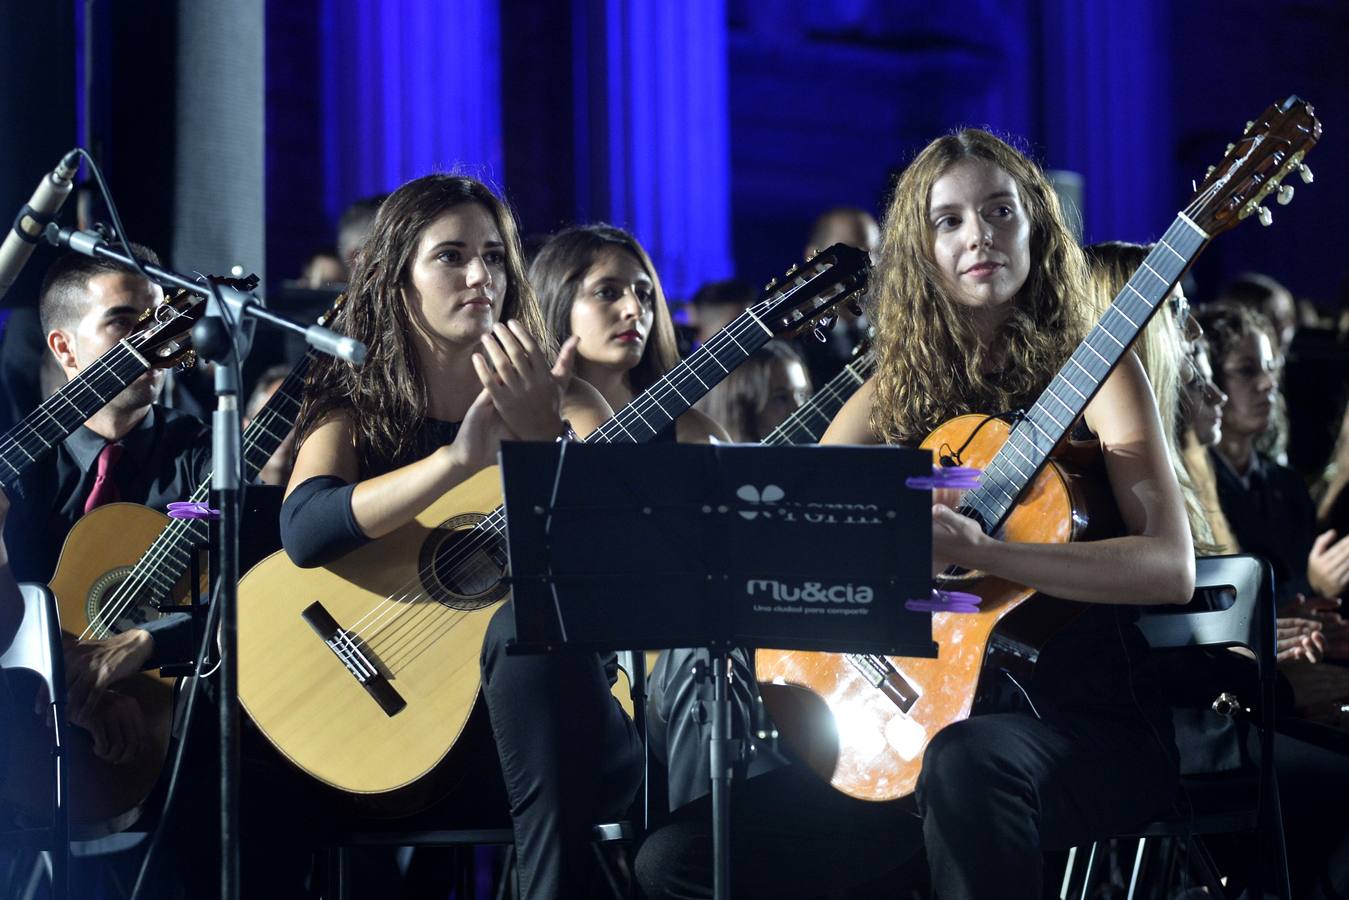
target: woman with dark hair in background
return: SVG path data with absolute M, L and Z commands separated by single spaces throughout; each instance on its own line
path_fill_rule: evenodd
M 315 362 L 297 425 L 297 455 L 282 515 L 282 537 L 289 555 L 300 565 L 317 566 L 400 527 L 472 474 L 494 463 L 502 439 L 554 440 L 574 429 L 584 435 L 612 415 L 600 394 L 571 374 L 577 341 L 568 340 L 552 362 L 555 346 L 525 274 L 516 224 L 507 206 L 477 180 L 433 174 L 404 184 L 381 205 L 352 276 L 338 325 L 368 346 L 367 362 L 359 370 L 325 357 Z M 593 654 L 505 655 L 505 643 L 515 632 L 509 601 L 492 617 L 482 653 L 482 685 L 514 824 L 521 896 L 528 898 L 575 897 L 584 890 L 591 827 L 598 821 L 624 814 L 642 777 L 640 747 L 631 721 L 612 698 L 604 660 Z
M 624 230 L 604 224 L 570 227 L 550 237 L 530 264 L 529 274 L 551 334 L 558 340 L 577 339 L 576 374 L 598 390 L 613 410 L 619 410 L 663 376 L 678 362 L 674 326 L 658 276 L 649 257 L 636 238 Z M 704 414 L 692 408 L 677 419 L 674 427 L 655 439 L 699 443 L 713 436 L 725 440 L 725 432 Z

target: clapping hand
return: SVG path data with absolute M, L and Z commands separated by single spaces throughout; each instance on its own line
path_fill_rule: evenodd
M 473 354 L 473 363 L 480 380 L 509 431 L 521 440 L 552 440 L 562 433 L 561 405 L 563 397 L 571 380 L 578 339 L 574 336 L 564 344 L 555 364 L 550 368 L 540 348 L 524 328 L 513 320 L 507 323 L 496 323 L 491 333 L 482 338 L 484 353 Z
M 1317 537 L 1309 554 L 1307 568 L 1309 581 L 1316 592 L 1324 597 L 1334 598 L 1339 597 L 1349 588 L 1349 536 L 1336 540 L 1337 535 L 1334 530 L 1328 530 Z

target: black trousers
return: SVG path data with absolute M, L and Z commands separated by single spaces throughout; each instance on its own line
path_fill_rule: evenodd
M 517 856 L 521 897 L 525 900 L 580 897 L 591 863 L 590 836 L 593 825 L 622 818 L 633 802 L 642 778 L 642 748 L 632 722 L 613 697 L 603 658 L 595 654 L 567 653 L 509 656 L 504 646 L 514 635 L 513 609 L 509 601 L 493 616 L 483 648 L 481 663 L 483 690 L 510 806 Z
M 1173 800 L 1178 773 L 1174 743 L 1167 717 L 1124 706 L 1059 709 L 1041 719 L 1028 712 L 997 713 L 964 720 L 941 731 L 928 746 L 916 796 L 921 825 L 909 803 L 872 804 L 843 797 L 797 764 L 733 787 L 733 876 L 735 896 L 810 896 L 872 879 L 888 868 L 897 869 L 895 893 L 913 886 L 902 864 L 924 846 L 934 895 L 941 898 L 1040 898 L 1044 851 L 1061 849 L 1109 835 L 1165 811 Z M 705 803 L 681 810 L 673 823 L 653 833 L 639 853 L 637 871 L 643 888 L 651 897 L 711 897 L 712 869 L 710 830 Z M 652 680 L 651 715 L 667 722 L 665 747 L 674 783 L 687 782 L 687 771 L 704 771 L 706 727 L 697 725 L 693 704 L 709 700 L 692 684 L 686 659 L 676 672 Z M 742 705 L 748 693 L 740 690 L 734 697 Z M 749 714 L 741 708 L 736 719 L 744 722 Z M 661 724 L 653 721 L 653 739 Z
M 994 897 L 1039 899 L 1042 895 L 1043 852 L 1083 844 L 1141 823 L 1167 810 L 1173 801 L 1178 776 L 1174 750 L 1165 743 L 1172 738 L 1157 719 L 1126 708 L 1068 710 L 1043 719 L 1021 712 L 977 716 L 946 727 L 931 740 L 925 755 L 916 795 L 923 820 L 923 837 L 935 896 L 947 900 Z

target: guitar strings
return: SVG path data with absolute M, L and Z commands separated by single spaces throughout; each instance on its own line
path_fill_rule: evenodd
M 83 412 L 74 400 L 82 400 L 85 393 L 90 394 L 104 404 L 112 398 L 105 398 L 91 385 L 94 380 L 117 365 L 135 357 L 130 348 L 122 341 L 116 346 L 101 356 L 82 372 L 45 401 L 31 414 L 11 429 L 0 441 L 0 456 L 6 455 L 16 447 L 21 447 L 23 440 L 32 435 L 47 443 L 38 426 L 44 416 L 59 428 L 63 427 L 52 408 L 60 401 L 78 413 Z

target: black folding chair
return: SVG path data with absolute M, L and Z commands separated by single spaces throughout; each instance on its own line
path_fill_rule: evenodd
M 19 586 L 24 605 L 23 617 L 12 643 L 0 657 L 0 665 L 11 682 L 25 682 L 34 676 L 48 698 L 50 732 L 34 714 L 31 702 L 25 706 L 22 698 L 32 696 L 24 691 L 17 692 L 16 724 L 24 732 L 11 735 L 11 754 L 21 754 L 29 759 L 9 758 L 4 776 L 15 788 L 36 788 L 37 797 L 28 796 L 47 808 L 37 814 L 28 801 L 0 811 L 0 846 L 13 849 L 24 848 L 35 850 L 37 863 L 30 872 L 37 876 L 37 865 L 45 868 L 54 900 L 64 900 L 68 895 L 69 854 L 70 842 L 67 798 L 68 782 L 65 721 L 66 693 L 60 628 L 54 596 L 44 584 L 26 583 Z M 30 771 L 28 761 L 49 753 L 44 770 Z M 30 877 L 25 891 L 31 892 L 34 879 Z M 37 752 L 34 745 L 44 745 Z
M 1253 897 L 1263 897 L 1264 876 L 1271 873 L 1278 896 L 1287 900 L 1291 895 L 1273 752 L 1275 733 L 1276 628 L 1273 577 L 1267 562 L 1254 556 L 1228 556 L 1197 559 L 1195 597 L 1187 606 L 1148 608 L 1137 623 L 1152 649 L 1169 651 L 1191 648 L 1245 648 L 1254 654 L 1257 672 L 1257 697 L 1246 697 L 1225 693 L 1215 700 L 1215 712 L 1246 717 L 1257 734 L 1258 759 L 1252 768 L 1182 776 L 1177 808 L 1169 815 L 1113 838 L 1117 853 L 1128 839 L 1136 840 L 1127 896 L 1131 900 L 1139 895 L 1145 873 L 1174 874 L 1178 857 L 1172 852 L 1168 864 L 1158 865 L 1161 849 L 1183 849 L 1212 896 L 1227 897 L 1237 886 L 1231 877 L 1226 880 L 1198 837 L 1248 832 L 1258 837 L 1257 848 L 1269 851 L 1268 871 L 1258 861 L 1250 866 L 1250 879 L 1243 886 Z M 1070 852 L 1060 897 L 1090 896 L 1108 849 L 1106 840 Z

